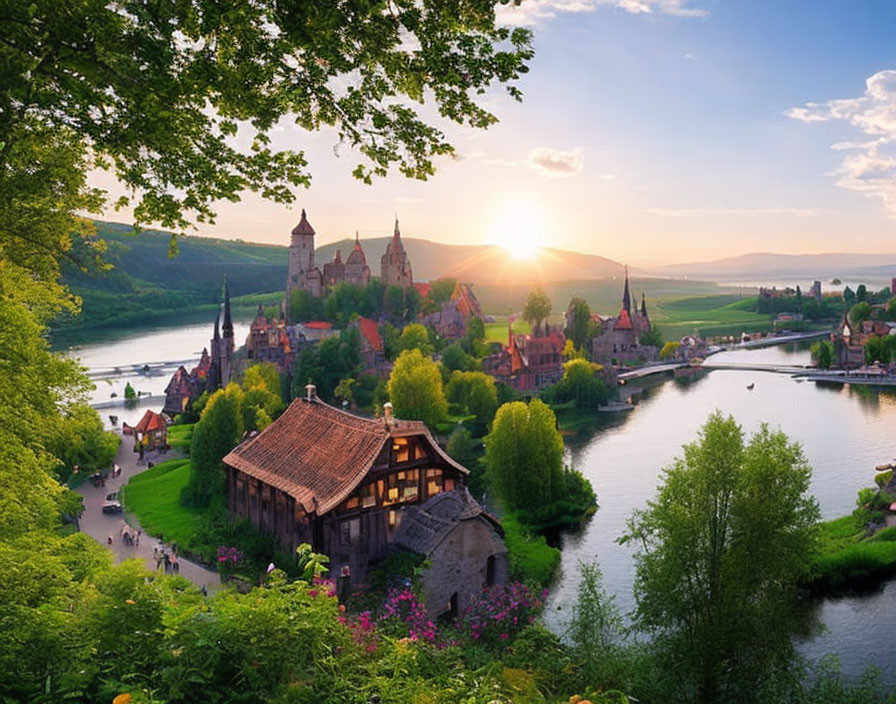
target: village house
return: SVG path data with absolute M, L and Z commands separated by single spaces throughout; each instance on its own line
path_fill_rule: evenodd
M 359 316 L 350 325 L 359 329 L 361 371 L 366 374 L 370 374 L 384 378 L 388 378 L 392 367 L 385 357 L 385 346 L 376 321 L 368 318 Z
M 261 362 L 266 362 L 274 364 L 280 373 L 285 373 L 292 369 L 295 350 L 288 332 L 285 319 L 278 319 L 274 316 L 268 317 L 265 313 L 263 307 L 259 304 L 256 316 L 250 324 L 250 330 L 246 342 L 246 357 L 250 363 Z
M 432 326 L 440 337 L 450 339 L 458 339 L 463 337 L 466 333 L 469 322 L 474 317 L 483 318 L 481 307 L 478 300 L 472 290 L 472 285 L 458 282 L 455 287 L 450 299 L 442 304 L 440 310 L 422 318 L 421 323 L 428 326 Z
M 123 430 L 124 434 L 134 435 L 136 452 L 142 446 L 144 450 L 149 451 L 167 448 L 167 422 L 163 415 L 147 409 L 140 421 L 133 428 L 124 424 Z
M 863 366 L 865 361 L 864 338 L 860 330 L 856 329 L 849 320 L 848 314 L 844 313 L 840 324 L 831 336 L 831 341 L 834 346 L 834 352 L 837 366 L 846 369 L 853 369 Z
M 433 615 L 466 604 L 470 596 L 491 582 L 497 584 L 507 581 L 506 550 L 500 538 L 500 526 L 464 492 L 468 470 L 449 457 L 438 445 L 423 422 L 394 419 L 387 403 L 382 419 L 363 418 L 332 407 L 317 398 L 313 385 L 308 385 L 306 397 L 295 400 L 281 416 L 261 432 L 245 440 L 223 459 L 226 468 L 229 508 L 233 516 L 249 520 L 257 529 L 277 537 L 282 547 L 292 553 L 300 543 L 310 543 L 315 551 L 328 555 L 334 574 L 350 572 L 353 583 L 364 583 L 371 565 L 382 559 L 396 546 L 399 531 L 406 518 L 414 523 L 405 528 L 402 546 L 421 550 L 432 560 L 426 592 L 440 595 L 429 607 Z M 460 491 L 459 497 L 432 503 L 433 497 Z
M 482 361 L 482 371 L 493 377 L 497 382 L 508 384 L 518 391 L 535 391 L 556 383 L 563 378 L 563 355 L 566 339 L 560 328 L 545 326 L 547 330 L 528 335 L 513 333 L 511 321 L 508 330 L 508 345 L 496 354 L 485 357 Z

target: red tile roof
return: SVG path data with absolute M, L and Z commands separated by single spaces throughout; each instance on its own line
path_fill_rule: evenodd
M 614 327 L 614 329 L 619 330 L 629 330 L 633 329 L 632 322 L 628 313 L 625 309 L 622 309 Z
M 361 482 L 388 441 L 393 437 L 424 436 L 434 452 L 443 460 L 465 474 L 467 470 L 452 460 L 440 449 L 422 422 L 396 420 L 388 427 L 382 419 L 362 418 L 342 411 L 317 400 L 296 399 L 280 417 L 259 434 L 245 441 L 224 458 L 224 463 L 294 497 L 306 511 L 322 515 L 339 505 Z
M 384 347 L 382 339 L 380 335 L 377 323 L 371 319 L 359 316 L 358 321 L 362 336 L 367 340 L 371 347 L 375 350 L 381 351 Z
M 140 432 L 145 433 L 163 429 L 167 427 L 167 424 L 163 416 L 148 409 L 147 409 L 140 421 L 133 427 Z
M 304 327 L 312 329 L 323 330 L 328 330 L 332 329 L 332 323 L 325 321 L 312 321 L 310 322 L 304 323 Z

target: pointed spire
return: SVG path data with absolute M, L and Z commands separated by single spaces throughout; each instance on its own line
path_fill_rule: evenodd
M 300 221 L 292 231 L 291 235 L 314 235 L 315 231 L 310 224 L 307 219 L 306 213 L 305 209 L 302 209 Z
M 395 219 L 394 232 L 393 236 L 397 238 L 400 237 L 400 233 L 399 224 L 397 213 L 396 214 Z
M 219 307 L 215 322 L 214 329 L 213 340 L 220 340 L 220 325 L 221 311 L 220 307 Z
M 356 229 L 355 245 L 355 249 L 360 249 L 359 235 L 359 231 L 357 230 Z
M 233 337 L 233 326 L 231 314 L 231 310 L 229 288 L 225 274 L 224 281 L 224 315 L 222 327 L 222 332 L 224 337 Z
M 622 300 L 623 308 L 630 316 L 631 314 L 631 300 L 627 267 L 627 264 L 625 267 L 625 276 L 624 291 Z
M 645 317 L 647 317 L 646 301 L 646 297 L 644 292 L 642 292 L 641 311 L 641 315 Z

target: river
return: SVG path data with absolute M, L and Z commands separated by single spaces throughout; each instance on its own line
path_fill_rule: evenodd
M 633 608 L 632 589 L 634 573 L 631 548 L 618 545 L 615 540 L 624 532 L 627 518 L 655 494 L 660 470 L 679 454 L 683 443 L 691 442 L 713 408 L 734 416 L 748 434 L 765 421 L 801 443 L 813 470 L 812 491 L 819 501 L 823 518 L 830 519 L 853 511 L 858 488 L 873 484 L 874 467 L 895 457 L 896 392 L 802 382 L 775 373 L 717 370 L 689 383 L 668 379 L 645 382 L 645 393 L 633 411 L 623 414 L 600 414 L 593 429 L 566 439 L 569 463 L 593 481 L 601 508 L 581 532 L 563 539 L 562 573 L 552 589 L 545 617 L 549 625 L 560 633 L 576 594 L 579 560 L 597 560 L 604 573 L 605 585 L 624 614 Z M 117 407 L 100 409 L 106 421 L 111 413 L 130 424 L 137 421 L 146 408 L 161 409 L 161 401 L 144 402 L 136 408 L 127 410 L 121 402 L 125 383 L 157 396 L 162 393 L 172 372 L 147 377 L 138 370 L 145 363 L 194 360 L 185 365 L 190 370 L 211 337 L 212 323 L 154 329 L 137 336 L 69 350 L 99 379 L 91 401 L 104 404 L 119 402 Z M 816 601 L 815 613 L 827 631 L 799 645 L 802 653 L 813 661 L 830 652 L 839 656 L 845 674 L 857 677 L 869 663 L 883 668 L 886 681 L 896 683 L 888 639 L 896 630 L 896 579 L 871 594 Z M 807 344 L 727 352 L 714 356 L 713 361 L 804 364 L 809 360 Z M 241 344 L 248 332 L 248 322 L 235 323 L 235 339 Z
M 592 481 L 601 507 L 581 533 L 563 537 L 562 573 L 552 590 L 546 615 L 550 626 L 561 633 L 575 599 L 578 582 L 578 562 L 597 560 L 604 574 L 605 586 L 624 614 L 633 609 L 634 546 L 620 546 L 615 540 L 625 532 L 628 517 L 655 495 L 660 470 L 680 454 L 682 445 L 695 439 L 700 427 L 715 408 L 733 416 L 748 434 L 765 422 L 800 442 L 813 471 L 811 487 L 826 521 L 854 510 L 858 488 L 873 485 L 874 466 L 892 460 L 896 451 L 893 430 L 896 426 L 896 393 L 860 387 L 816 384 L 773 373 L 718 369 L 688 382 L 669 379 L 651 383 L 633 411 L 598 419 L 596 428 L 567 440 L 568 462 Z M 816 601 L 815 614 L 827 631 L 799 645 L 801 653 L 813 661 L 828 653 L 837 655 L 846 675 L 859 676 L 869 663 L 881 667 L 888 682 L 896 682 L 892 653 L 885 644 L 896 630 L 896 610 L 890 608 L 896 595 L 896 581 L 871 594 Z M 727 352 L 712 356 L 713 362 L 745 362 L 797 365 L 809 362 L 807 344 Z

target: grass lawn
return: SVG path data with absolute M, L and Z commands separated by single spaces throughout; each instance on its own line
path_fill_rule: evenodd
M 168 441 L 171 446 L 186 453 L 190 452 L 189 451 L 193 430 L 195 424 L 182 424 L 169 426 L 168 431 Z
M 166 461 L 133 477 L 124 488 L 124 504 L 127 510 L 136 516 L 145 532 L 169 542 L 173 541 L 185 548 L 189 546 L 203 521 L 205 514 L 203 509 L 188 508 L 180 505 L 180 496 L 182 489 L 188 484 L 190 469 L 190 459 L 181 458 Z
M 819 553 L 814 558 L 809 582 L 812 587 L 821 591 L 856 586 L 881 579 L 896 573 L 896 528 L 884 528 L 870 537 L 866 537 L 863 521 L 851 515 L 821 524 Z
M 698 333 L 704 336 L 737 335 L 745 331 L 769 330 L 771 323 L 771 315 L 759 314 L 747 309 L 752 305 L 752 299 L 745 299 L 740 294 L 717 294 L 713 295 L 660 299 L 654 303 L 651 318 L 652 322 L 660 327 L 661 331 L 666 339 L 677 339 L 688 334 Z
M 504 319 L 496 318 L 496 323 L 485 323 L 486 341 L 497 341 L 506 345 L 508 341 L 508 322 L 506 316 Z M 528 322 L 521 319 L 516 319 L 512 326 L 515 333 L 524 334 L 530 333 L 531 328 Z

